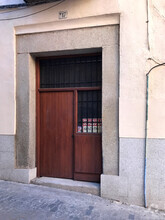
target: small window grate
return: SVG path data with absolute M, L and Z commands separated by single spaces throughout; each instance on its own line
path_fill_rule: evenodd
M 102 82 L 102 58 L 101 54 L 96 54 L 98 55 L 93 55 L 77 56 L 73 57 L 53 58 L 40 60 L 40 88 L 57 88 L 78 87 L 92 87 L 101 86 Z
M 93 90 L 91 91 L 79 91 L 78 94 L 78 132 L 81 133 L 101 133 L 102 128 L 101 113 L 101 90 Z

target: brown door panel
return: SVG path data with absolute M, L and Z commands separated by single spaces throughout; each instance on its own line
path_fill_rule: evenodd
M 40 94 L 40 176 L 44 176 L 64 178 L 73 178 L 73 136 L 72 138 L 73 132 L 73 92 L 44 92 Z
M 83 176 L 86 174 L 91 174 L 91 178 L 89 180 L 88 176 L 86 180 L 92 181 L 92 175 L 98 174 L 100 175 L 102 171 L 102 159 L 101 140 L 101 135 L 95 135 L 85 134 L 87 135 L 76 134 L 75 137 L 75 168 L 74 172 L 78 174 L 84 174 Z M 77 177 L 79 176 L 77 175 L 76 175 Z

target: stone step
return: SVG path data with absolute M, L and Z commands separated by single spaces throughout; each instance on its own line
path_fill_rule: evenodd
M 92 194 L 95 195 L 100 195 L 100 185 L 99 183 L 87 182 L 81 181 L 77 181 L 69 179 L 54 178 L 46 177 L 39 177 L 41 178 L 36 178 L 31 181 L 32 184 L 41 185 L 56 188 L 73 191 L 79 192 Z

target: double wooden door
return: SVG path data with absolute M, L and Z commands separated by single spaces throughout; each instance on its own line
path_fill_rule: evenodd
M 101 121 L 101 54 L 93 54 L 91 55 L 81 55 L 70 57 L 38 59 L 37 64 L 37 168 L 38 176 L 54 177 L 59 178 L 66 178 L 79 180 L 99 182 L 102 169 L 102 152 L 100 127 Z
M 76 108 L 74 98 L 75 100 L 74 91 L 50 91 L 46 92 L 42 91 L 40 93 L 40 141 L 39 172 L 38 176 L 43 176 L 61 178 L 68 178 L 78 180 L 90 181 L 99 182 L 102 169 L 102 163 L 101 140 L 101 135 L 99 134 L 78 133 L 74 127 L 75 122 L 77 113 L 75 115 Z

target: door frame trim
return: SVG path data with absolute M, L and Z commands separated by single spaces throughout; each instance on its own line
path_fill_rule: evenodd
M 39 59 L 37 59 L 36 62 L 36 161 L 37 173 L 37 177 L 40 177 L 40 94 L 38 89 L 40 86 L 40 72 Z

